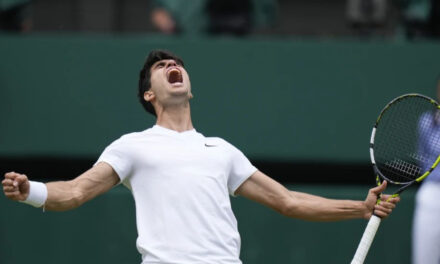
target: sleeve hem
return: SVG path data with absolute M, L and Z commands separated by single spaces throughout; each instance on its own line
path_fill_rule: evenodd
M 240 180 L 235 183 L 234 184 L 230 190 L 230 195 L 234 197 L 235 197 L 239 196 L 235 194 L 235 193 L 240 186 L 248 179 L 257 171 L 257 168 L 255 167 L 253 167 L 251 171 L 247 177 L 244 177 L 240 179 Z
M 104 162 L 111 166 L 118 176 L 119 180 L 119 185 L 124 179 L 119 175 L 121 175 L 121 171 L 120 168 L 119 168 L 115 165 L 110 160 L 106 159 L 101 159 L 97 161 L 93 166 L 94 166 L 101 162 Z

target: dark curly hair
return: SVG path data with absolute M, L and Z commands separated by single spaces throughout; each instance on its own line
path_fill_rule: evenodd
M 152 104 L 144 99 L 144 93 L 151 88 L 150 76 L 151 78 L 151 68 L 153 65 L 155 63 L 162 60 L 172 59 L 176 61 L 179 65 L 184 66 L 183 60 L 181 58 L 166 50 L 152 50 L 149 54 L 140 73 L 138 88 L 138 97 L 140 102 L 146 111 L 150 113 L 155 116 L 157 116 L 154 108 Z

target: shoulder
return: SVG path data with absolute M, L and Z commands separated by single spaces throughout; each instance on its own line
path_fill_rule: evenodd
M 239 150 L 235 147 L 235 146 L 224 139 L 219 137 L 205 137 L 205 144 L 210 145 L 217 146 L 222 148 L 228 151 L 235 152 Z
M 113 141 L 110 145 L 111 146 L 129 145 L 132 144 L 139 142 L 139 140 L 144 139 L 150 134 L 151 134 L 151 129 L 146 129 L 146 130 L 138 132 L 133 132 L 125 134 L 121 136 L 117 139 Z
M 134 132 L 126 134 L 125 134 L 121 136 L 113 142 L 116 143 L 123 143 L 135 140 L 141 137 L 144 132 L 145 134 L 145 131 L 141 132 Z
M 219 137 L 205 137 L 205 140 L 206 144 L 216 145 L 221 146 L 233 146 L 230 143 L 223 139 Z

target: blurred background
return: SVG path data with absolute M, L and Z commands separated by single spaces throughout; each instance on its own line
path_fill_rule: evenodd
M 49 181 L 72 179 L 92 166 L 106 146 L 123 134 L 151 127 L 156 120 L 143 110 L 136 97 L 139 72 L 149 51 L 156 48 L 169 49 L 183 58 L 189 72 L 195 97 L 192 101 L 193 122 L 197 130 L 207 136 L 221 136 L 241 149 L 259 169 L 292 189 L 340 199 L 363 199 L 374 183 L 368 152 L 371 128 L 382 107 L 393 98 L 403 93 L 416 92 L 436 98 L 436 81 L 440 73 L 440 1 L 436 0 L 177 0 L 0 0 L 0 173 L 15 171 L 27 174 L 33 180 Z M 108 193 L 73 211 L 61 213 L 45 212 L 10 201 L 0 194 L 0 263 L 141 263 L 135 247 L 136 233 L 133 201 L 128 190 L 117 187 Z M 242 198 L 231 198 L 242 238 L 241 257 L 244 263 L 350 263 L 367 222 L 362 220 L 333 223 L 310 223 L 286 218 Z M 411 231 L 416 187 L 404 193 L 401 204 L 381 226 L 366 263 L 411 263 Z

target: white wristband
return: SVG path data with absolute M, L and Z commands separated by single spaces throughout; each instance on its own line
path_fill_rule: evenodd
M 26 200 L 21 202 L 34 206 L 38 208 L 43 206 L 45 204 L 48 194 L 47 188 L 45 184 L 40 182 L 30 181 L 29 180 L 30 187 L 29 194 Z

